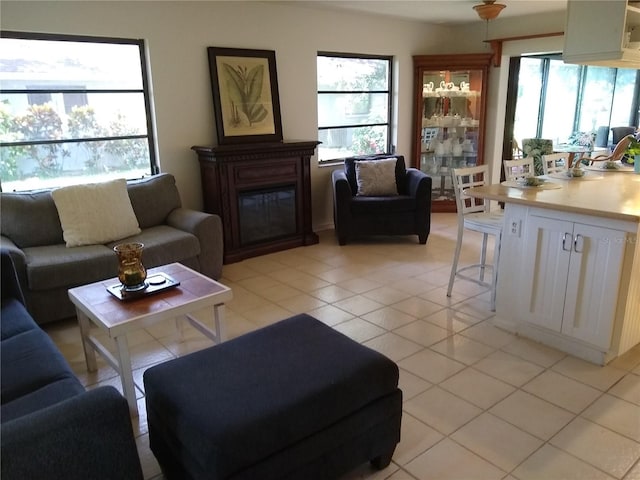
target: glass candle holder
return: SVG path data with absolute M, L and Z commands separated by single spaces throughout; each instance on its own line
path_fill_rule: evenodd
M 114 249 L 118 259 L 118 278 L 122 284 L 127 289 L 136 289 L 144 287 L 147 274 L 146 270 L 142 263 L 142 254 L 145 244 L 138 242 L 133 243 L 127 243 L 116 245 Z

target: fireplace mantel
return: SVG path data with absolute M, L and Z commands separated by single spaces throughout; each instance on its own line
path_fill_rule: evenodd
M 291 248 L 318 243 L 318 237 L 312 230 L 310 172 L 310 160 L 319 141 L 285 141 L 274 143 L 259 143 L 210 147 L 206 146 L 191 147 L 198 155 L 200 165 L 204 208 L 205 212 L 218 214 L 222 218 L 224 234 L 224 263 L 233 263 L 243 259 Z M 275 220 L 271 229 L 265 224 L 272 215 Z M 258 238 L 251 235 L 253 225 Z

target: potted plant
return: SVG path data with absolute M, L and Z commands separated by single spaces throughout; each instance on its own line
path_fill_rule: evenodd
M 640 161 L 640 140 L 634 136 L 626 150 L 624 155 L 621 160 L 623 164 L 624 163 L 630 165 L 634 165 L 636 161 Z

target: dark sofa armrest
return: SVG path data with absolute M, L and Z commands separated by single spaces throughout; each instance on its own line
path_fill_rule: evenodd
M 352 200 L 353 194 L 347 178 L 346 173 L 342 170 L 334 170 L 332 173 L 332 182 L 334 199 L 341 203 L 348 202 Z
M 186 208 L 176 208 L 169 215 L 166 220 L 168 225 L 195 235 L 198 239 L 200 244 L 200 257 L 199 255 L 201 273 L 211 278 L 216 280 L 220 278 L 222 274 L 223 251 L 224 245 L 223 233 L 221 220 L 218 215 L 210 214 Z
M 3 480 L 17 480 L 45 478 L 49 480 L 114 480 L 141 480 L 143 477 L 126 400 L 112 387 L 99 387 L 28 415 L 2 423 L 0 435 L 1 454 L 0 475 Z
M 425 245 L 430 231 L 431 216 L 432 196 L 432 178 L 420 170 L 415 168 L 407 168 L 407 185 L 409 194 L 416 199 L 415 222 L 415 230 L 419 237 L 419 242 Z
M 1 263 L 0 266 L 1 281 L 0 285 L 1 289 L 1 296 L 2 300 L 9 298 L 14 298 L 24 305 L 25 305 L 25 301 L 23 293 L 17 274 L 12 257 L 9 251 L 2 248 L 0 252 Z
M 409 195 L 413 197 L 423 197 L 426 190 L 429 194 L 428 197 L 430 197 L 432 186 L 432 179 L 425 173 L 415 168 L 408 168 L 406 172 L 407 190 Z
M 341 169 L 332 171 L 333 210 L 334 214 L 334 226 L 340 245 L 344 245 L 348 236 L 351 225 L 351 209 L 350 204 L 353 197 L 353 193 L 349 184 L 345 171 Z
M 27 260 L 23 251 L 11 240 L 3 235 L 0 235 L 0 248 L 3 258 L 6 254 L 10 260 L 2 259 L 2 298 L 8 295 L 18 299 L 25 305 L 24 297 L 24 293 L 27 287 Z M 11 277 L 15 277 L 19 283 L 17 287 L 21 292 L 16 296 L 15 286 L 10 287 L 15 290 L 5 292 L 4 284 L 5 280 L 5 261 L 7 267 L 14 271 L 11 273 L 7 272 Z

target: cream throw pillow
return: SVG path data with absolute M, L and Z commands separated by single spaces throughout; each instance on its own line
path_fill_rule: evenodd
M 397 159 L 395 158 L 384 159 L 371 161 L 355 161 L 356 179 L 358 187 L 357 195 L 362 196 L 391 196 L 398 195 L 395 172 Z
M 68 186 L 52 190 L 52 196 L 58 212 L 63 231 L 63 236 L 67 247 L 87 245 L 102 244 L 137 234 L 141 231 L 127 192 L 125 178 L 101 183 Z

